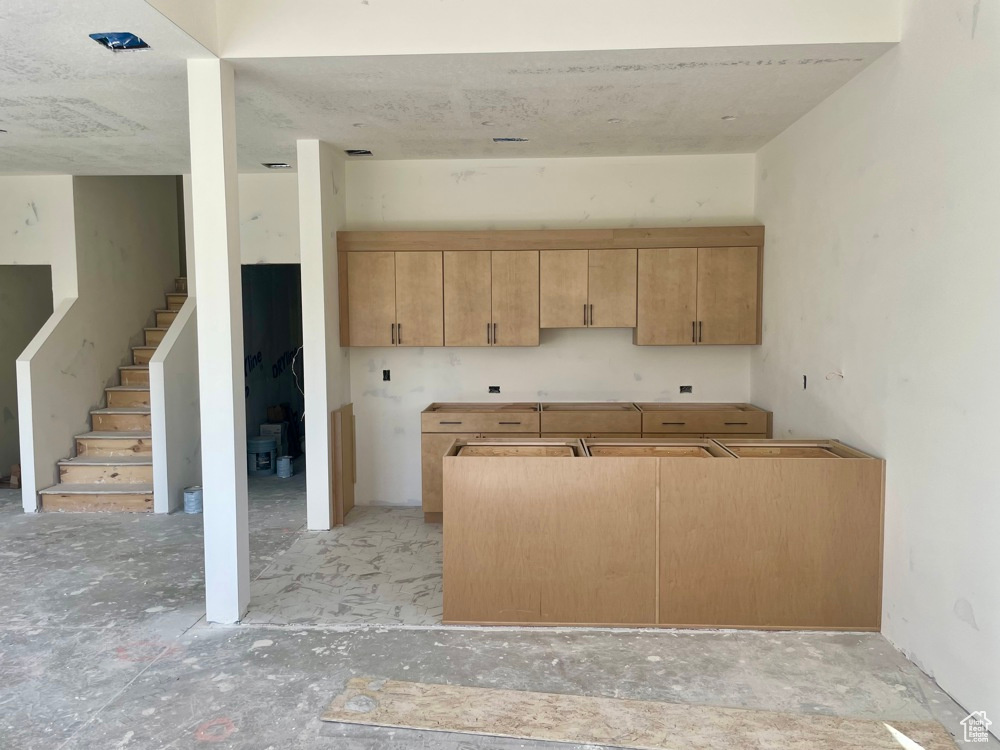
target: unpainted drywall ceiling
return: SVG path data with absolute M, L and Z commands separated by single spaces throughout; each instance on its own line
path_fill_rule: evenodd
M 323 139 L 340 148 L 369 148 L 377 159 L 536 157 L 733 153 L 754 151 L 881 55 L 891 45 L 874 43 L 650 50 L 236 60 L 240 169 L 261 170 L 262 161 L 295 162 L 295 139 Z M 211 54 L 148 4 L 126 0 L 33 2 L 9 0 L 0 7 L 0 130 L 0 173 L 173 174 L 190 171 L 185 59 Z M 92 31 L 131 30 L 151 44 L 152 50 L 112 53 L 86 37 Z M 494 145 L 493 137 L 528 137 L 528 142 Z

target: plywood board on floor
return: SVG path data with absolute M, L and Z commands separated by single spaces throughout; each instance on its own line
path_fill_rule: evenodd
M 897 750 L 901 747 L 883 721 L 599 697 L 398 681 L 362 677 L 352 679 L 321 717 L 323 721 L 606 746 L 652 750 L 692 750 L 726 748 L 755 748 L 762 750 Z M 957 747 L 941 724 L 933 721 L 890 722 L 893 727 L 927 750 L 952 750 Z

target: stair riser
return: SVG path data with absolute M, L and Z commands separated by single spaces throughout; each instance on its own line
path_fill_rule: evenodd
M 138 407 L 150 407 L 150 395 L 149 391 L 139 392 L 115 391 L 107 391 L 107 404 L 108 408 Z
M 169 327 L 174 320 L 176 319 L 177 313 L 176 311 L 172 311 L 168 312 L 156 312 L 156 327 Z
M 92 431 L 151 431 L 151 416 L 147 414 L 92 414 Z
M 167 310 L 179 311 L 186 300 L 186 295 L 176 294 L 166 294 Z
M 41 511 L 48 512 L 153 512 L 153 500 L 152 493 L 147 494 L 83 494 L 51 495 L 47 494 L 41 496 Z
M 175 279 L 175 292 L 180 293 L 187 294 L 188 290 L 187 278 L 181 277 Z
M 81 438 L 76 440 L 76 451 L 78 456 L 99 457 L 109 457 L 143 455 L 151 455 L 152 451 L 150 439 L 124 439 L 102 438 Z
M 126 386 L 149 386 L 149 370 L 120 370 L 121 385 Z
M 103 466 L 70 465 L 60 467 L 60 484 L 153 484 L 153 470 L 151 466 L 112 465 Z
M 152 356 L 155 352 L 155 350 L 138 348 L 139 349 L 133 349 L 133 364 L 138 365 L 148 365 Z
M 158 346 L 162 341 L 166 331 L 145 331 L 145 345 L 150 346 Z

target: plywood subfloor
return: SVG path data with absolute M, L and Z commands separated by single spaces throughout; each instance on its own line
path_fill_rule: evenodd
M 353 678 L 321 717 L 323 721 L 441 731 L 534 740 L 590 744 L 647 750 L 690 750 L 728 748 L 800 750 L 899 750 L 900 746 L 882 721 L 635 700 L 363 678 Z M 954 750 L 956 746 L 942 725 L 934 721 L 893 722 L 892 726 L 927 750 Z

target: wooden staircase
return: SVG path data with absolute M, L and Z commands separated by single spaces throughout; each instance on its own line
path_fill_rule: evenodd
M 92 431 L 76 436 L 76 456 L 59 462 L 59 484 L 40 491 L 42 511 L 124 511 L 151 512 L 153 508 L 153 475 L 149 370 L 149 361 L 186 300 L 186 278 L 177 278 L 174 292 L 166 294 L 166 309 L 155 310 L 155 327 L 145 329 L 144 345 L 132 347 L 133 364 L 119 367 L 120 385 L 106 388 L 106 407 L 91 411 Z

